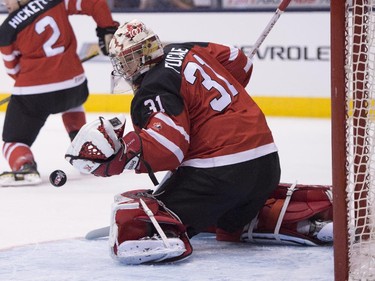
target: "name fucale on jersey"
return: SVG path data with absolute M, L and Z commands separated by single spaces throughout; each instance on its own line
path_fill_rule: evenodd
M 33 0 L 19 10 L 15 11 L 8 16 L 0 28 L 0 46 L 5 46 L 10 44 L 16 40 L 17 34 L 21 31 L 28 25 L 37 17 L 46 11 L 55 6 L 64 0 Z
M 174 48 L 174 47 L 166 54 L 165 58 L 165 62 L 164 65 L 166 68 L 170 68 L 177 72 L 177 73 L 181 73 L 181 68 L 183 60 L 189 49 L 183 48 Z
M 158 111 L 162 111 L 174 116 L 178 115 L 182 112 L 184 104 L 182 97 L 180 93 L 181 87 L 181 74 L 183 62 L 190 49 L 194 47 L 194 44 L 190 43 L 184 43 L 182 44 L 175 44 L 167 45 L 164 49 L 165 54 L 163 62 L 157 65 L 146 74 L 147 77 L 142 84 L 142 89 L 136 92 L 136 94 L 132 101 L 131 111 L 132 121 L 136 126 L 143 127 L 148 121 L 153 112 Z M 163 101 L 163 108 L 159 108 L 161 104 L 157 104 L 153 107 L 148 106 L 149 102 L 156 96 L 159 96 Z M 162 82 L 164 81 L 168 81 L 168 83 Z

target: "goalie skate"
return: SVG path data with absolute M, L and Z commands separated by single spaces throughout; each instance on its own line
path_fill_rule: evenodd
M 17 171 L 3 172 L 0 176 L 0 186 L 4 187 L 17 186 L 28 186 L 40 184 L 42 181 L 39 172 L 37 171 L 36 164 L 25 164 L 25 165 L 21 167 L 21 169 Z
M 320 241 L 329 243 L 333 242 L 333 222 L 331 221 L 324 221 L 316 220 L 318 221 L 314 221 L 313 226 L 314 230 L 312 230 L 313 232 L 313 237 L 315 237 Z
M 125 241 L 118 246 L 116 259 L 125 264 L 131 265 L 135 265 L 145 263 L 150 263 L 161 262 L 182 255 L 186 250 L 184 243 L 181 239 L 177 238 L 167 238 L 168 245 L 165 245 L 165 242 L 158 236 L 156 235 L 151 238 L 149 236 L 139 240 L 131 240 Z

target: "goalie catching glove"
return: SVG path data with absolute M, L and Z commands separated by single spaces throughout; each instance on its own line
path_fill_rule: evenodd
M 125 116 L 121 115 L 108 120 L 102 117 L 84 125 L 71 143 L 64 157 L 68 162 L 82 173 L 87 174 L 93 174 L 102 177 L 107 177 L 120 174 L 126 169 L 135 169 L 139 163 L 141 152 L 141 142 L 140 138 L 135 132 L 131 132 L 123 137 L 125 125 Z
M 192 252 L 192 247 L 188 238 L 185 227 L 176 215 L 164 206 L 165 205 L 153 197 L 150 190 L 134 190 L 117 195 L 113 204 L 109 238 L 109 243 L 111 255 L 114 259 L 126 264 L 135 264 L 179 261 L 188 257 Z

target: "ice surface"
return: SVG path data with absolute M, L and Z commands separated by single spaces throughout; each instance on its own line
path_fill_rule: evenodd
M 248 280 L 313 280 L 320 281 L 333 280 L 333 247 L 314 247 L 268 246 L 217 242 L 210 236 L 204 235 L 191 239 L 194 251 L 190 258 L 180 263 L 159 265 L 125 266 L 117 263 L 110 258 L 106 239 L 88 241 L 83 238 L 89 230 L 109 225 L 110 209 L 114 194 L 137 188 L 153 188 L 152 183 L 147 175 L 137 175 L 130 171 L 116 177 L 106 178 L 99 178 L 89 175 L 81 175 L 63 159 L 69 141 L 62 124 L 60 115 L 50 117 L 34 145 L 33 149 L 43 181 L 42 185 L 35 187 L 0 188 L 0 280 L 84 281 L 95 280 L 101 281 L 132 280 L 210 280 L 217 281 Z M 282 182 L 297 182 L 303 184 L 331 184 L 331 160 L 330 121 L 326 119 L 269 118 L 269 123 L 279 149 L 282 168 Z M 57 188 L 49 184 L 48 175 L 57 168 L 67 172 L 68 180 L 64 187 Z M 110 117 L 116 114 L 89 114 L 89 122 L 100 115 Z M 0 170 L 9 170 L 5 160 L 0 158 Z M 0 121 L 3 122 L 4 114 L 0 112 Z M 165 173 L 158 173 L 157 177 L 161 179 Z M 129 121 L 126 130 L 130 130 L 131 125 Z

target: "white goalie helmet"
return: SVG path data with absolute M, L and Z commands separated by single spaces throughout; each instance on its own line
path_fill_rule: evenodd
M 136 19 L 135 19 L 120 26 L 115 33 L 109 45 L 109 53 L 115 74 L 123 76 L 127 80 L 133 80 L 141 74 L 149 70 L 150 66 L 160 60 L 164 54 L 163 47 L 161 42 L 156 34 L 150 29 L 146 27 L 144 23 Z

